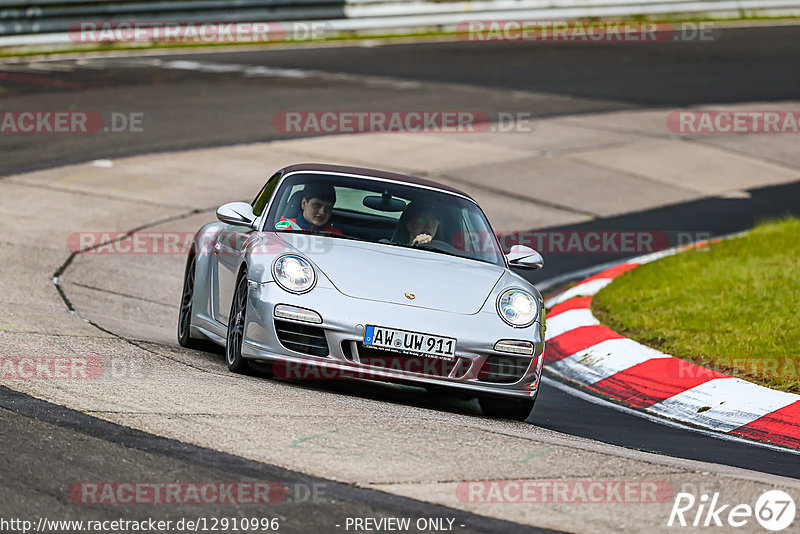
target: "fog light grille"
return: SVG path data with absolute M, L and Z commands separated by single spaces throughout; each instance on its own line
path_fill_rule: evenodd
M 503 356 L 489 355 L 483 364 L 477 378 L 481 381 L 495 383 L 515 383 L 524 377 L 534 359 L 527 357 Z
M 288 349 L 305 354 L 316 356 L 328 356 L 329 350 L 326 337 L 323 329 L 318 327 L 285 321 L 275 320 L 275 328 L 278 339 L 282 345 Z

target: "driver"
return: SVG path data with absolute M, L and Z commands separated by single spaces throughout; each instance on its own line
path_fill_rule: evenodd
M 282 216 L 280 221 L 290 222 L 290 229 L 299 229 L 314 232 L 324 232 L 338 234 L 344 234 L 341 230 L 332 226 L 329 222 L 336 199 L 336 195 L 334 187 L 328 184 L 310 183 L 304 187 L 300 208 L 300 212 L 296 218 L 288 219 Z
M 421 204 L 412 204 L 406 213 L 405 227 L 408 232 L 409 238 L 408 245 L 417 245 L 426 244 L 432 241 L 436 235 L 441 220 L 441 216 L 432 206 Z

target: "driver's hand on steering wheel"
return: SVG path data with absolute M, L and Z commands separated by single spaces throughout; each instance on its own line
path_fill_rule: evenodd
M 432 235 L 425 233 L 421 233 L 416 236 L 412 239 L 411 245 L 417 245 L 426 244 L 432 241 L 433 237 Z

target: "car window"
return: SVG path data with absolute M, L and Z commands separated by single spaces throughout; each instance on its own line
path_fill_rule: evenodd
M 256 197 L 252 202 L 253 212 L 256 216 L 260 216 L 263 212 L 271 197 L 283 173 L 275 173 L 268 181 Z
M 474 202 L 459 195 L 408 184 L 376 179 L 360 178 L 311 172 L 293 173 L 285 178 L 276 192 L 264 226 L 265 231 L 318 233 L 330 236 L 356 239 L 385 245 L 409 247 L 414 246 L 432 253 L 447 254 L 503 265 L 504 260 L 497 241 L 484 214 Z
M 367 213 L 382 217 L 387 217 L 397 220 L 403 212 L 388 212 L 368 207 L 364 205 L 364 199 L 369 196 L 375 196 L 377 192 L 356 189 L 348 187 L 335 187 L 337 195 L 336 209 L 347 210 L 360 213 Z M 408 199 L 399 199 L 402 200 L 408 204 Z
M 475 240 L 468 237 L 476 234 L 475 230 L 469 215 L 469 211 L 463 208 L 460 213 L 461 229 L 465 237 L 464 242 L 464 250 L 468 252 L 475 252 L 476 246 Z

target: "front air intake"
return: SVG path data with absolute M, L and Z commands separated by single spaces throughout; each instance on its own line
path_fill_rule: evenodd
M 494 383 L 514 383 L 523 378 L 530 366 L 533 359 L 528 357 L 504 356 L 490 355 L 486 359 L 477 377 L 479 381 Z
M 290 350 L 301 353 L 316 356 L 328 356 L 329 350 L 326 337 L 323 329 L 318 327 L 306 324 L 302 324 L 286 321 L 275 320 L 275 327 L 278 340 L 285 347 Z
M 357 347 L 359 360 L 362 365 L 377 367 L 396 372 L 424 375 L 438 377 L 448 377 L 456 364 L 455 360 L 447 360 L 431 358 L 419 355 L 413 356 L 390 350 L 383 350 L 365 346 L 362 342 L 358 342 Z

